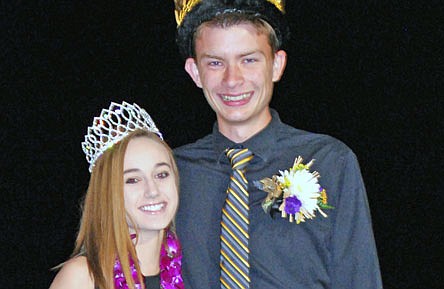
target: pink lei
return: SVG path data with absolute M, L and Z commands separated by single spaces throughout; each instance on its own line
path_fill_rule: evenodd
M 181 262 L 182 258 L 181 249 L 179 241 L 168 229 L 166 232 L 166 242 L 169 249 L 169 253 L 162 245 L 160 256 L 160 283 L 162 289 L 184 289 L 183 280 L 181 274 Z M 114 267 L 114 277 L 115 289 L 129 289 L 122 269 L 120 261 L 117 258 Z M 142 289 L 143 287 L 139 280 L 137 278 L 137 273 L 134 261 L 130 257 L 130 270 L 135 283 L 135 289 Z

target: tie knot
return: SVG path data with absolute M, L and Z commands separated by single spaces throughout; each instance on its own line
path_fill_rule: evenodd
M 235 169 L 242 170 L 248 163 L 253 157 L 253 153 L 251 151 L 246 148 L 241 148 L 243 149 L 228 149 L 226 150 L 226 154 L 230 161 L 233 169 Z

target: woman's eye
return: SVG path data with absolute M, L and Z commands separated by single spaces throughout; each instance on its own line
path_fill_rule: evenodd
M 127 178 L 125 181 L 126 184 L 135 184 L 139 182 L 140 181 L 136 178 Z
M 167 178 L 170 174 L 170 173 L 165 171 L 165 172 L 158 173 L 156 176 L 158 179 L 162 179 Z

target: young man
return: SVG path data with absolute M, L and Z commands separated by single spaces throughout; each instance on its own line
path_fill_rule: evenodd
M 186 288 L 283 288 L 382 288 L 378 261 L 365 189 L 355 155 L 346 145 L 331 137 L 298 130 L 281 122 L 278 113 L 269 107 L 274 85 L 282 76 L 286 63 L 286 53 L 280 49 L 288 34 L 285 23 L 283 1 L 262 0 L 204 1 L 176 1 L 176 18 L 178 22 L 178 45 L 185 59 L 185 69 L 204 94 L 217 117 L 212 133 L 192 144 L 175 149 L 181 180 L 180 207 L 177 218 L 177 232 L 183 244 L 183 269 Z M 247 148 L 253 155 L 246 168 L 242 170 L 240 179 L 231 178 L 233 182 L 245 182 L 245 190 L 227 189 L 231 185 L 230 179 L 233 170 L 226 153 L 227 148 Z M 248 191 L 247 202 L 239 208 L 232 204 L 241 198 L 241 191 Z M 239 212 L 245 210 L 247 215 L 225 217 L 227 211 Z M 239 242 L 233 245 L 224 231 Z M 234 225 L 230 227 L 224 217 L 233 220 Z M 310 177 L 302 182 L 297 177 L 305 175 Z M 318 185 L 316 172 L 322 175 Z M 227 196 L 235 195 L 234 201 Z M 307 189 L 311 184 L 315 189 Z

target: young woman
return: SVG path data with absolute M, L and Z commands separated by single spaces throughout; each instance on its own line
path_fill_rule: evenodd
M 94 118 L 93 126 L 89 127 L 82 146 L 90 166 L 91 178 L 84 201 L 81 221 L 75 247 L 70 259 L 58 267 L 61 268 L 52 283 L 50 289 L 58 289 L 83 288 L 81 289 L 138 288 L 183 288 L 181 272 L 181 254 L 180 245 L 174 231 L 173 221 L 178 205 L 178 172 L 171 150 L 163 140 L 160 133 L 146 111 L 137 106 L 124 102 L 120 104 L 112 103 L 109 109 L 103 109 L 100 117 Z

